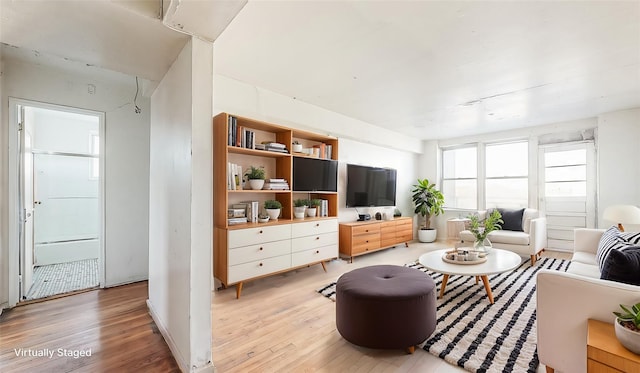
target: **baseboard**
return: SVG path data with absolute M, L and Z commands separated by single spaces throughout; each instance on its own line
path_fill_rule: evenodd
M 158 329 L 163 337 L 174 357 L 179 367 L 182 372 L 191 372 L 188 362 L 185 361 L 167 330 L 160 320 L 148 298 L 146 302 L 150 314 Z M 201 372 L 199 369 L 197 372 Z

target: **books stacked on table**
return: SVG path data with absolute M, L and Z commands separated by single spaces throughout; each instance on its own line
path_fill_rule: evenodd
M 275 142 L 263 142 L 262 145 L 264 145 L 264 150 L 269 151 L 283 153 L 288 154 L 289 152 L 285 144 L 283 144 Z M 259 149 L 257 143 L 256 145 L 256 149 Z
M 272 179 L 266 179 L 265 182 L 263 189 L 266 190 L 289 190 L 289 185 L 286 179 L 278 178 L 274 178 Z

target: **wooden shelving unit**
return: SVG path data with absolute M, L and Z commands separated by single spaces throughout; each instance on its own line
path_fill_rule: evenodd
M 305 251 L 305 247 L 299 247 L 302 238 L 295 235 L 313 234 L 314 230 L 322 230 L 322 240 L 318 237 L 317 242 L 331 242 L 333 232 L 331 227 L 335 224 L 335 244 L 329 244 L 325 247 L 311 248 L 320 256 L 303 265 L 319 263 L 338 256 L 338 230 L 337 226 L 338 196 L 337 192 L 309 192 L 290 190 L 229 190 L 227 183 L 228 163 L 240 164 L 244 173 L 250 166 L 264 167 L 267 179 L 286 179 L 291 189 L 293 185 L 293 158 L 298 157 L 311 157 L 305 154 L 291 154 L 292 146 L 295 140 L 308 148 L 316 146 L 331 147 L 331 160 L 337 160 L 338 150 L 338 138 L 331 137 L 221 112 L 213 118 L 214 223 L 216 234 L 214 245 L 214 276 L 220 280 L 224 286 L 236 284 L 238 298 L 244 281 L 300 267 L 301 256 Z M 233 256 L 238 252 L 230 253 L 231 232 L 246 230 L 248 234 L 256 230 L 267 237 L 273 231 L 280 229 L 273 240 L 292 241 L 290 256 L 291 265 L 286 268 L 285 260 L 282 253 L 264 253 L 265 249 L 257 246 L 260 252 L 254 257 L 249 254 L 242 254 L 251 259 L 248 263 L 255 263 L 257 271 L 246 270 L 249 275 L 239 276 L 233 275 L 233 266 L 244 259 Z M 261 212 L 264 201 L 270 199 L 278 200 L 283 206 L 279 220 L 266 223 L 252 223 L 229 225 L 227 221 L 227 209 L 233 204 L 248 201 L 259 201 Z M 289 152 L 283 153 L 229 145 L 229 124 L 232 119 L 238 127 L 253 131 L 256 145 L 266 141 L 274 141 L 285 145 Z M 328 216 L 300 219 L 293 219 L 293 200 L 298 198 L 310 199 L 315 198 L 328 200 Z M 281 232 L 283 225 L 294 225 L 307 223 L 296 228 L 291 227 L 291 233 L 289 237 Z M 272 270 L 265 270 L 270 264 L 274 266 Z M 242 263 L 242 270 L 245 271 L 246 263 Z M 299 228 L 308 228 L 308 232 Z

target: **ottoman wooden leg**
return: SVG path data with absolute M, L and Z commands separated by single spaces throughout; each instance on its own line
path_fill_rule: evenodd
M 413 354 L 415 350 L 415 346 L 411 346 L 407 348 L 407 351 L 409 354 Z

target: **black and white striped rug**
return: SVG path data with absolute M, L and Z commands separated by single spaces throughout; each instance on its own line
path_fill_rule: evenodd
M 495 303 L 490 305 L 482 281 L 476 286 L 474 276 L 450 276 L 444 297 L 437 302 L 437 325 L 433 335 L 420 347 L 452 364 L 473 372 L 528 372 L 535 373 L 539 364 L 536 347 L 536 274 L 541 268 L 565 271 L 571 261 L 549 258 L 543 258 L 532 267 L 527 259 L 518 268 L 510 272 L 489 276 Z M 440 288 L 443 275 L 430 271 L 415 262 L 404 265 L 429 273 L 436 282 L 436 289 Z M 321 294 L 335 301 L 335 282 L 316 290 Z

